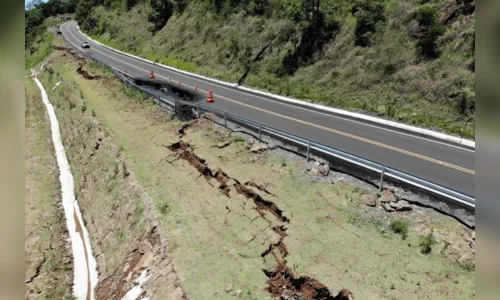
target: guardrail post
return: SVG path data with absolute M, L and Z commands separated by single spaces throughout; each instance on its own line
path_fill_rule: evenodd
M 308 141 L 307 148 L 306 161 L 309 161 L 310 153 L 310 151 L 311 141 Z
M 262 126 L 263 125 L 259 124 L 259 142 L 261 142 L 261 136 Z
M 224 125 L 227 129 L 227 114 L 225 111 L 223 115 L 224 115 Z
M 201 115 L 200 108 L 200 103 L 197 103 L 197 107 L 196 105 L 197 109 L 197 116 L 199 119 Z
M 177 101 L 175 97 L 174 100 L 174 114 L 177 114 Z
M 385 166 L 383 166 L 382 169 L 380 179 L 379 188 L 379 192 L 382 191 L 383 185 L 383 181 L 385 173 Z

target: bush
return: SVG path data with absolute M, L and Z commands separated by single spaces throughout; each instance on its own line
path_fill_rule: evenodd
M 150 0 L 150 9 L 148 13 L 148 21 L 154 24 L 153 32 L 157 31 L 164 27 L 168 20 L 173 14 L 173 5 L 170 1 L 158 0 Z
M 421 236 L 419 241 L 419 245 L 421 249 L 421 253 L 426 254 L 427 254 L 431 253 L 432 249 L 432 247 L 436 242 L 436 240 L 434 239 L 432 231 L 430 233 L 424 236 Z
M 384 0 L 356 0 L 352 9 L 352 12 L 356 19 L 355 40 L 355 44 L 359 46 L 365 47 L 369 45 L 371 41 L 371 35 L 376 31 L 377 27 L 380 24 L 385 21 L 384 12 L 385 9 L 384 4 Z
M 439 22 L 437 8 L 427 4 L 420 7 L 419 8 L 416 15 L 416 20 L 418 21 L 421 31 L 417 45 L 419 49 L 421 55 L 427 58 L 435 58 L 439 56 L 439 53 L 437 43 L 437 39 L 444 33 L 444 29 L 443 25 Z
M 393 232 L 402 236 L 402 239 L 406 239 L 408 235 L 409 227 L 408 221 L 404 220 L 399 219 L 401 220 L 396 220 L 392 222 L 391 221 L 390 227 Z

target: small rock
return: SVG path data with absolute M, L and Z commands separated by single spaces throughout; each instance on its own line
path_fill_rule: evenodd
M 300 294 L 296 293 L 291 290 L 287 289 L 285 289 L 282 293 L 280 298 L 278 299 L 283 300 L 302 300 L 303 298 Z
M 474 254 L 472 252 L 468 251 L 461 255 L 459 259 L 458 257 L 458 263 L 460 263 L 462 265 L 470 264 L 474 264 L 475 258 Z
M 469 243 L 473 242 L 473 240 L 471 236 L 472 235 L 467 232 L 464 232 L 462 236 L 463 236 L 464 240 Z
M 379 198 L 380 202 L 385 203 L 394 202 L 398 201 L 397 200 L 394 195 L 390 190 L 383 190 L 383 191 L 379 193 Z
M 325 164 L 322 164 L 318 162 L 317 161 L 311 169 L 311 171 L 310 171 L 313 176 L 319 176 L 323 177 L 328 176 L 330 169 L 329 165 Z
M 256 153 L 261 152 L 268 149 L 268 146 L 266 144 L 261 143 L 254 145 L 250 150 L 251 152 Z
M 386 211 L 390 212 L 394 212 L 395 211 L 394 207 L 393 209 L 389 203 L 383 203 L 382 206 Z
M 217 144 L 216 147 L 219 148 L 224 148 L 231 144 L 231 142 L 232 141 L 228 140 Z
M 397 202 L 390 202 L 389 205 L 397 211 L 411 211 L 412 209 L 411 205 L 406 201 L 405 200 L 401 200 Z
M 471 237 L 475 242 L 475 231 L 472 231 L 471 233 Z
M 232 290 L 232 286 L 233 285 L 230 284 L 226 285 L 225 290 L 226 293 L 230 292 Z
M 377 206 L 377 202 L 375 197 L 373 195 L 367 194 L 365 194 L 361 196 L 361 198 L 364 204 L 371 207 L 375 207 Z
M 238 290 L 234 291 L 232 295 L 236 297 L 237 297 L 241 296 L 242 292 L 242 290 Z

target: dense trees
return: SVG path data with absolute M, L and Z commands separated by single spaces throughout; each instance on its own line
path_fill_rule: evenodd
M 148 21 L 153 23 L 154 27 L 153 31 L 155 32 L 161 29 L 167 22 L 170 17 L 173 13 L 173 4 L 168 0 L 150 0 L 150 9 L 148 13 Z
M 75 12 L 76 7 L 78 0 L 70 0 L 66 1 L 58 0 L 50 0 L 46 2 L 42 2 L 41 0 L 34 0 L 27 3 L 25 11 L 25 48 L 29 46 L 32 42 L 34 38 L 38 33 L 45 29 L 40 27 L 45 19 L 51 16 L 67 13 L 71 13 Z
M 427 58 L 436 58 L 439 53 L 437 45 L 437 39 L 444 33 L 444 29 L 443 25 L 439 22 L 438 17 L 438 13 L 435 7 L 428 4 L 419 7 L 416 15 L 416 19 L 420 27 L 420 31 L 417 35 L 418 39 L 417 45 L 421 54 Z
M 356 19 L 355 40 L 355 44 L 359 46 L 365 47 L 369 45 L 371 41 L 371 36 L 376 30 L 379 25 L 385 21 L 384 12 L 384 0 L 355 0 L 352 9 L 352 13 Z

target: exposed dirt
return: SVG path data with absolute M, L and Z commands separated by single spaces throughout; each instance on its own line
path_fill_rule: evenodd
M 449 1 L 442 9 L 440 13 L 440 20 L 443 24 L 447 25 L 455 20 L 461 15 L 468 15 L 474 13 L 475 9 L 475 0 L 469 0 L 459 1 L 462 3 L 457 3 L 460 2 L 456 0 L 454 1 Z
M 267 291 L 273 296 L 283 299 L 292 299 L 284 294 L 291 292 L 297 294 L 297 299 L 353 299 L 352 294 L 346 290 L 342 290 L 338 295 L 333 296 L 327 287 L 315 279 L 307 276 L 298 276 L 287 266 L 287 262 L 285 258 L 288 254 L 288 249 L 284 241 L 287 236 L 285 224 L 290 222 L 283 212 L 274 202 L 263 199 L 259 194 L 248 188 L 245 185 L 253 186 L 270 194 L 265 188 L 251 181 L 242 184 L 237 179 L 229 177 L 223 170 L 219 169 L 214 172 L 210 169 L 205 160 L 197 156 L 194 152 L 193 147 L 184 141 L 180 141 L 172 144 L 166 148 L 176 153 L 180 153 L 179 158 L 184 160 L 197 169 L 200 174 L 210 183 L 211 179 L 215 179 L 219 184 L 218 189 L 229 198 L 231 189 L 247 198 L 252 200 L 256 206 L 255 209 L 263 219 L 271 225 L 273 222 L 268 218 L 268 214 L 272 214 L 281 225 L 275 226 L 271 229 L 280 237 L 278 242 L 269 244 L 266 250 L 261 253 L 261 257 L 265 260 L 271 255 L 276 261 L 276 266 L 271 270 L 263 270 L 268 278 L 268 284 Z M 183 133 L 187 127 L 182 126 Z
M 244 185 L 251 186 L 256 188 L 260 191 L 262 191 L 270 195 L 274 196 L 274 194 L 273 194 L 266 189 L 262 184 L 258 184 L 253 181 L 248 181 L 244 183 Z
M 286 266 L 286 261 L 282 261 L 277 264 L 275 269 L 271 271 L 264 271 L 269 278 L 268 282 L 269 284 L 268 291 L 275 297 L 280 297 L 283 299 L 283 294 L 289 291 L 291 291 L 302 296 L 298 299 L 310 299 L 333 300 L 349 300 L 354 299 L 352 293 L 345 289 L 341 290 L 340 293 L 335 296 L 332 295 L 328 288 L 313 278 L 305 276 L 297 276 L 290 268 Z
M 137 247 L 131 250 L 131 252 L 122 264 L 123 268 L 116 270 L 114 274 L 108 277 L 99 283 L 96 293 L 96 299 L 122 299 L 125 294 L 130 290 L 133 281 L 140 275 L 143 270 L 150 269 L 155 261 L 157 262 L 163 259 L 163 246 L 161 242 L 161 239 L 156 227 L 154 228 L 137 241 Z M 171 270 L 164 275 L 174 274 L 177 279 L 177 275 L 174 269 L 168 266 L 163 268 Z M 186 294 L 182 293 L 182 299 L 188 299 Z M 180 286 L 175 282 L 172 290 Z M 152 272 L 154 275 L 155 271 Z
M 83 66 L 81 63 L 77 69 L 77 72 L 81 75 L 86 79 L 91 80 L 101 79 L 102 77 L 103 76 L 97 75 L 91 75 L 86 71 L 82 69 L 83 67 Z

